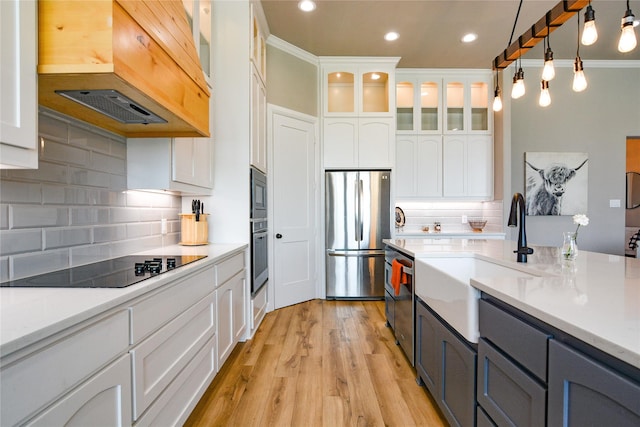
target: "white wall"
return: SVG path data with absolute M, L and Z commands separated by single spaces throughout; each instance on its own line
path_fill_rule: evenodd
M 588 205 L 589 226 L 581 229 L 578 242 L 583 249 L 620 255 L 624 254 L 625 234 L 625 174 L 626 136 L 640 135 L 640 66 L 634 62 L 636 68 L 595 68 L 607 64 L 585 62 L 585 71 L 589 86 L 583 93 L 574 93 L 571 88 L 573 73 L 571 68 L 557 68 L 556 77 L 550 84 L 552 103 L 549 107 L 543 108 L 537 105 L 541 68 L 528 66 L 528 60 L 524 65 L 527 94 L 520 100 L 511 100 L 511 192 L 524 192 L 524 152 L 587 152 L 589 156 Z M 527 234 L 529 243 L 556 246 L 562 244 L 562 231 L 573 231 L 575 227 L 570 216 L 536 216 L 527 218 Z M 618 200 L 622 203 L 620 208 L 609 208 L 609 200 Z M 510 91 L 510 85 L 505 85 L 504 92 L 508 97 Z M 509 199 L 505 196 L 505 209 L 509 207 Z M 509 81 L 508 76 L 505 72 L 505 80 Z

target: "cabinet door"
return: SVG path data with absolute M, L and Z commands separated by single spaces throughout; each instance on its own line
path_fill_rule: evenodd
M 616 426 L 640 426 L 640 384 L 621 375 L 602 364 L 571 348 L 553 340 L 549 344 L 549 412 L 548 416 L 549 426 L 583 426 L 587 425 Z
M 418 173 L 416 169 L 417 163 L 416 155 L 418 142 L 417 136 L 405 135 L 398 135 L 396 142 L 396 157 L 395 180 L 396 195 L 398 198 L 407 197 L 413 197 L 417 194 L 416 181 L 416 177 Z
M 433 396 L 438 400 L 441 394 L 441 390 L 438 385 L 440 382 L 439 377 L 440 365 L 442 357 L 441 352 L 438 320 L 431 314 L 422 302 L 418 301 L 416 304 L 416 338 L 417 342 L 415 366 L 419 376 Z
M 0 41 L 0 61 L 3 65 L 0 83 L 0 145 L 0 167 L 38 168 L 37 135 L 37 71 L 36 67 L 37 47 L 37 1 L 3 0 L 0 4 L 0 19 L 2 30 Z
M 218 355 L 217 368 L 221 368 L 233 349 L 234 345 L 234 341 L 233 318 L 234 314 L 233 309 L 234 305 L 232 281 L 228 281 L 216 290 L 217 329 L 218 349 Z
M 466 136 L 445 136 L 443 142 L 443 193 L 445 197 L 464 197 L 466 194 L 467 168 L 466 155 Z
M 499 351 L 481 337 L 478 348 L 477 401 L 491 418 L 500 426 L 528 426 L 535 427 L 545 425 L 546 409 L 546 388 L 526 373 Z
M 357 81 L 357 68 L 346 66 L 329 66 L 323 68 L 323 96 L 324 116 L 347 115 L 356 115 L 356 101 L 358 86 Z
M 324 163 L 325 167 L 357 167 L 358 149 L 357 139 L 358 137 L 357 131 L 358 119 L 354 118 L 332 118 L 324 120 L 324 133 L 323 137 L 324 153 Z
M 129 355 L 124 355 L 57 402 L 36 418 L 26 425 L 33 426 L 93 426 L 100 425 L 119 426 L 131 425 L 131 368 Z
M 254 67 L 252 67 L 251 80 L 251 164 L 263 172 L 267 173 L 267 159 L 266 152 L 267 148 L 266 141 L 266 91 L 263 83 Z
M 213 172 L 212 168 L 213 160 L 213 151 L 212 140 L 209 138 L 194 138 L 194 143 L 193 148 L 194 158 L 193 162 L 194 166 L 193 171 L 193 180 L 192 184 L 208 188 L 213 188 Z
M 231 279 L 233 292 L 232 297 L 232 301 L 233 305 L 232 309 L 233 337 L 234 344 L 240 341 L 245 333 L 247 324 L 246 307 L 246 286 L 246 282 L 243 271 L 242 273 L 237 275 Z
M 475 390 L 476 368 L 476 353 L 441 323 L 441 341 L 440 345 L 442 354 L 441 389 L 442 393 L 440 397 L 444 415 L 452 426 L 475 426 L 475 407 L 476 397 Z
M 473 197 L 490 198 L 493 194 L 493 137 L 486 135 L 471 135 L 467 137 L 466 162 L 467 178 L 466 176 L 467 186 L 467 197 Z
M 358 120 L 359 124 L 358 129 L 358 167 L 371 168 L 392 167 L 394 160 L 393 141 L 394 143 L 394 118 L 363 119 Z
M 173 180 L 187 184 L 194 184 L 194 158 L 195 154 L 194 149 L 194 138 L 186 138 L 174 138 L 172 142 L 173 154 Z
M 442 137 L 438 135 L 432 136 L 419 136 L 417 142 L 415 157 L 417 159 L 416 178 L 416 195 L 420 197 L 442 197 Z

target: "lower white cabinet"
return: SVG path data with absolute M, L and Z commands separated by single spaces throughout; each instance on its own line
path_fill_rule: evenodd
M 250 306 L 251 308 L 251 326 L 250 324 L 251 332 L 251 336 L 256 331 L 260 324 L 266 314 L 267 309 L 268 297 L 267 299 L 268 286 L 265 284 L 258 292 L 255 296 L 252 297 Z
M 246 329 L 245 300 L 245 279 L 243 270 L 234 276 L 216 289 L 216 302 L 218 321 L 218 328 L 217 332 L 218 342 L 218 369 L 222 366 L 229 356 L 235 346 L 239 341 Z
M 123 426 L 131 424 L 131 366 L 129 354 L 121 357 L 68 394 L 63 397 L 37 417 L 25 425 L 32 426 L 95 426 L 99 425 L 108 426 Z
M 215 305 L 214 296 L 212 292 L 167 324 L 154 333 L 130 351 L 132 360 L 133 373 L 133 416 L 134 420 L 138 419 L 178 375 L 182 376 L 182 370 L 203 347 L 206 342 L 214 338 L 215 332 Z M 187 293 L 188 289 L 182 291 Z
M 362 118 L 345 117 L 341 118 L 325 118 L 323 128 L 324 168 L 391 168 L 394 163 L 394 141 L 395 127 L 394 118 Z
M 130 380 L 123 377 L 121 370 L 116 369 L 117 376 L 110 379 L 104 376 L 112 362 L 125 356 L 128 366 L 129 322 L 127 309 L 123 309 L 73 328 L 64 336 L 51 338 L 51 342 L 34 344 L 34 350 L 24 349 L 26 355 L 14 361 L 9 361 L 3 358 L 0 373 L 0 418 L 1 424 L 9 426 L 24 423 L 38 415 L 45 425 L 47 420 L 71 418 L 76 411 L 82 418 L 94 413 L 104 414 L 105 419 L 114 419 L 131 414 L 130 399 L 122 397 L 119 402 L 112 402 L 99 395 L 104 391 L 111 396 L 117 396 L 116 389 L 127 387 L 126 395 L 130 395 Z M 54 405 L 46 414 L 39 415 L 45 408 L 49 408 Z

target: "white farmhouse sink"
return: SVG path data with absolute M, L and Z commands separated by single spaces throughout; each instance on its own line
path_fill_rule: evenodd
M 537 277 L 537 275 L 472 257 L 445 257 L 441 258 L 424 258 L 416 259 L 415 273 L 416 277 L 415 293 L 469 342 L 477 343 L 479 336 L 478 301 L 481 293 L 470 285 L 470 279 L 502 277 L 525 278 Z

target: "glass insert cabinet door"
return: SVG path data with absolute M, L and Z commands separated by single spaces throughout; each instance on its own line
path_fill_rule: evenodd
M 183 0 L 183 3 L 188 21 L 192 30 L 201 65 L 207 79 L 211 79 L 211 43 L 212 21 L 211 0 Z
M 401 81 L 396 86 L 396 116 L 397 120 L 396 127 L 397 131 L 407 131 L 436 132 L 440 131 L 439 107 L 440 103 L 440 83 L 433 81 Z
M 485 131 L 489 130 L 489 111 L 488 107 L 489 103 L 488 93 L 488 84 L 485 82 L 473 82 L 470 84 L 471 96 L 471 131 Z
M 326 74 L 327 96 L 326 113 L 333 113 L 376 113 L 390 113 L 389 83 L 390 81 L 388 72 L 376 71 L 343 71 L 332 71 Z
M 487 81 L 470 78 L 462 78 L 459 80 L 450 80 L 446 81 L 445 90 L 445 132 L 450 133 L 465 132 L 469 132 L 473 133 L 478 132 L 484 133 L 490 131 L 489 100 L 489 85 Z
M 465 86 L 464 82 L 453 81 L 451 82 L 447 82 L 446 87 L 446 131 L 465 131 Z

